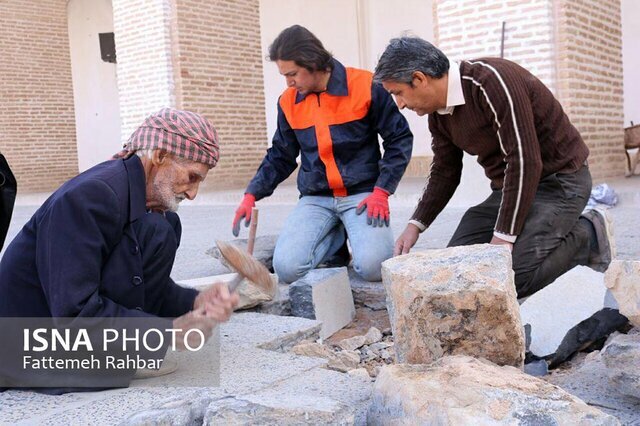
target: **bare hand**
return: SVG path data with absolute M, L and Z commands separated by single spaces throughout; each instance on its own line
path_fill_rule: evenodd
M 230 293 L 227 284 L 223 283 L 216 283 L 205 290 L 199 293 L 194 302 L 194 311 L 200 310 L 204 310 L 205 316 L 219 322 L 226 322 L 230 317 L 234 309 L 239 304 L 239 297 L 237 293 Z
M 506 246 L 509 250 L 511 253 L 513 250 L 513 243 L 504 240 L 494 235 L 491 240 L 490 244 L 498 245 L 502 245 Z
M 190 348 L 195 348 L 200 347 L 202 338 L 199 333 L 187 333 L 188 331 L 193 329 L 200 330 L 204 336 L 205 341 L 211 337 L 213 330 L 218 323 L 214 320 L 206 316 L 203 308 L 188 312 L 188 313 L 177 318 L 173 322 L 173 328 L 181 331 L 175 332 L 175 345 L 178 350 L 185 350 L 185 337 Z
M 408 224 L 405 229 L 396 241 L 393 255 L 396 256 L 409 253 L 410 249 L 414 246 L 418 239 L 420 232 L 417 226 L 412 224 Z

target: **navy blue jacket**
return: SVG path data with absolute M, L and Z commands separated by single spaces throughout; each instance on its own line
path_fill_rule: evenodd
M 124 160 L 107 161 L 88 170 L 65 183 L 41 206 L 8 247 L 0 263 L 0 317 L 143 317 L 148 316 L 177 317 L 191 310 L 197 291 L 178 286 L 169 278 L 163 288 L 154 289 L 154 302 L 150 303 L 148 290 L 140 279 L 143 275 L 142 258 L 132 224 L 146 213 L 144 169 L 138 156 Z
M 279 183 L 288 177 L 297 167 L 296 157 L 301 153 L 301 163 L 297 181 L 301 195 L 332 195 L 337 197 L 372 191 L 375 186 L 381 187 L 390 193 L 394 192 L 410 160 L 412 149 L 413 137 L 408 124 L 391 97 L 379 84 L 373 83 L 372 74 L 368 71 L 345 67 L 335 59 L 326 92 L 302 95 L 293 88 L 287 89 L 280 98 L 278 104 L 278 126 L 272 145 L 246 191 L 259 199 L 271 195 Z M 384 156 L 380 152 L 378 134 L 383 138 Z

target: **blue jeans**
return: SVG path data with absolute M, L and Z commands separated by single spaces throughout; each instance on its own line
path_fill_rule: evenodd
M 289 216 L 276 244 L 273 260 L 274 270 L 282 281 L 289 283 L 296 281 L 336 252 L 345 242 L 345 229 L 351 246 L 354 270 L 366 281 L 381 281 L 381 263 L 393 255 L 393 234 L 390 227 L 375 227 L 368 225 L 366 211 L 356 216 L 356 208 L 361 201 L 372 193 L 361 193 L 345 197 L 317 196 L 302 196 L 294 210 Z

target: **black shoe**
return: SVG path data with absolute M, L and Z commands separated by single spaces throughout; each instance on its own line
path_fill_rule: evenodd
M 594 245 L 592 241 L 592 249 L 589 258 L 589 267 L 600 272 L 605 272 L 614 257 L 615 259 L 616 253 L 615 242 L 613 234 L 613 223 L 611 218 L 606 209 L 594 208 L 583 213 L 582 216 L 591 222 L 595 236 L 593 233 L 591 238 L 595 238 Z

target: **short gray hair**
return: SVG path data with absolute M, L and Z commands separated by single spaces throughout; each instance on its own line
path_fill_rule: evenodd
M 375 69 L 374 78 L 375 82 L 392 81 L 409 84 L 411 85 L 413 80 L 413 73 L 419 71 L 431 77 L 438 79 L 448 72 L 449 66 L 449 60 L 443 52 L 429 42 L 417 37 L 401 37 L 392 39 L 381 56 Z

